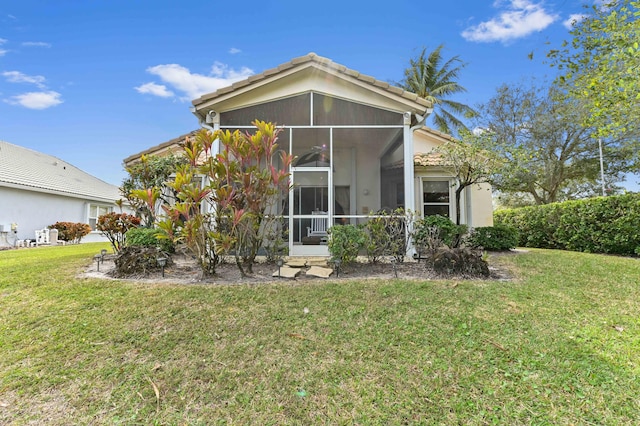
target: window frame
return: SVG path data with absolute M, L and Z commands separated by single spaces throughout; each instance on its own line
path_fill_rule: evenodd
M 455 206 L 454 202 L 455 198 L 455 193 L 454 182 L 452 178 L 448 177 L 423 177 L 421 180 L 421 189 L 420 193 L 421 207 L 422 218 L 426 217 L 425 214 L 425 206 L 448 206 L 448 216 L 452 221 L 455 220 Z M 446 182 L 447 186 L 449 190 L 449 196 L 447 202 L 424 202 L 424 196 L 426 188 L 425 182 Z
M 97 227 L 98 218 L 103 215 L 110 213 L 114 211 L 114 207 L 111 205 L 99 203 L 89 203 L 87 210 L 87 218 L 86 223 L 90 226 L 92 230 L 91 232 L 98 232 Z M 92 210 L 95 206 L 96 210 L 96 215 L 92 217 Z M 107 210 L 103 213 L 101 213 L 101 209 Z M 96 222 L 92 224 L 92 220 Z

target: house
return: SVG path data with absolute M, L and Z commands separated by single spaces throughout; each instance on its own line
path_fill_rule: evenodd
M 115 201 L 120 198 L 119 187 L 107 183 L 58 158 L 6 142 L 0 140 L 0 245 L 13 245 L 16 240 L 35 239 L 35 230 L 40 230 L 59 221 L 88 223 L 94 231 L 83 238 L 82 242 L 107 241 L 95 228 L 98 216 L 116 209 Z M 17 232 L 13 233 L 12 224 L 14 224 Z
M 283 128 L 279 136 L 279 145 L 297 158 L 291 168 L 292 189 L 286 202 L 290 255 L 328 255 L 326 243 L 307 243 L 319 214 L 326 215 L 326 223 L 362 223 L 372 213 L 401 207 L 421 214 L 444 214 L 454 219 L 456 215 L 453 180 L 449 171 L 430 154 L 431 149 L 450 140 L 449 136 L 428 128 L 423 125 L 433 105 L 416 95 L 335 63 L 328 59 L 311 53 L 194 100 L 192 108 L 202 127 L 209 129 L 252 130 L 252 120 L 258 119 L 275 123 Z M 475 185 L 465 189 L 461 206 L 463 222 L 474 227 L 492 225 L 492 203 L 490 187 L 486 185 Z M 173 151 L 188 134 L 124 159 L 126 165 L 138 160 L 141 154 L 160 154 Z

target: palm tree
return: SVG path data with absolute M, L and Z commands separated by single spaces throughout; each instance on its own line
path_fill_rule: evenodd
M 469 118 L 477 114 L 475 110 L 467 105 L 448 99 L 451 95 L 466 92 L 466 89 L 457 82 L 459 73 L 467 65 L 460 60 L 459 56 L 455 56 L 445 62 L 442 56 L 443 43 L 427 56 L 425 47 L 417 58 L 410 60 L 410 65 L 404 72 L 404 79 L 399 83 L 400 87 L 432 102 L 434 107 L 433 118 L 433 123 L 438 130 L 449 134 L 458 129 L 468 129 L 457 116 L 462 115 Z

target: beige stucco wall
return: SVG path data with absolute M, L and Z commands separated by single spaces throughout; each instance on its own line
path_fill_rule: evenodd
M 473 185 L 464 191 L 461 201 L 461 222 L 473 227 L 493 226 L 493 212 L 492 193 L 490 185 L 486 184 Z M 441 167 L 416 167 L 415 172 L 415 192 L 416 210 L 421 214 L 423 213 L 422 190 L 422 182 L 426 179 L 452 179 L 452 173 L 445 168 Z M 418 130 L 414 134 L 414 153 L 428 153 L 434 148 L 446 142 L 450 137 L 439 132 L 433 131 Z M 455 198 L 452 188 L 451 195 L 451 203 L 455 205 Z M 451 211 L 452 221 L 455 217 L 454 211 Z
M 473 185 L 470 190 L 471 196 L 471 221 L 470 226 L 474 227 L 493 226 L 493 212 L 492 193 L 491 186 L 484 182 L 483 184 Z

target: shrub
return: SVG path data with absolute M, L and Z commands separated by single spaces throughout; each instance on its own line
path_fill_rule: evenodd
M 274 262 L 278 259 L 288 254 L 288 228 L 287 230 L 288 220 L 285 218 L 279 218 L 278 221 L 274 221 L 271 229 L 265 231 L 263 243 L 263 247 L 266 257 L 267 262 Z
M 431 257 L 431 265 L 437 273 L 445 275 L 460 275 L 474 277 L 487 277 L 490 273 L 487 262 L 483 259 L 481 254 L 474 251 L 468 248 L 441 248 Z
M 102 234 L 108 238 L 113 248 L 115 253 L 117 253 L 124 247 L 126 240 L 126 235 L 127 231 L 138 226 L 140 223 L 140 219 L 134 216 L 124 213 L 119 213 L 112 212 L 99 216 L 96 227 Z
M 478 227 L 473 230 L 468 240 L 468 244 L 474 248 L 482 248 L 486 250 L 496 250 L 494 251 L 509 250 L 515 248 L 518 243 L 518 231 L 514 227 L 502 224 L 498 224 L 492 227 Z
M 403 262 L 407 249 L 406 222 L 411 219 L 411 214 L 405 214 L 404 209 L 398 209 L 390 213 L 378 212 L 375 217 L 371 217 L 364 225 L 365 234 L 365 241 L 364 246 L 370 263 L 376 263 L 384 256 L 393 256 L 397 262 Z
M 130 276 L 136 274 L 142 274 L 146 275 L 150 272 L 162 269 L 157 263 L 157 258 L 161 256 L 168 258 L 167 265 L 172 265 L 171 259 L 155 247 L 133 246 L 125 246 L 117 254 L 114 261 L 116 269 L 115 275 L 119 277 L 126 276 Z
M 335 225 L 328 230 L 328 248 L 333 260 L 340 260 L 344 266 L 355 261 L 358 255 L 359 250 L 363 248 L 366 240 L 365 234 L 362 228 L 349 224 L 345 225 Z
M 444 246 L 452 248 L 458 247 L 462 241 L 462 237 L 467 231 L 467 225 L 456 225 L 447 217 L 439 215 L 431 215 L 415 221 L 412 236 L 414 243 L 419 250 L 424 251 L 432 251 L 440 247 Z
M 83 237 L 87 235 L 91 232 L 91 228 L 88 224 L 84 223 L 64 222 L 57 222 L 54 224 L 47 227 L 50 229 L 54 229 L 58 230 L 58 239 L 63 241 L 75 243 L 79 243 Z
M 158 228 L 131 228 L 126 233 L 126 239 L 125 237 L 126 246 L 156 247 L 165 252 L 172 253 L 176 250 L 175 249 L 171 240 L 160 237 L 164 234 Z
M 518 245 L 529 247 L 562 249 L 587 252 L 626 255 L 639 254 L 640 248 L 640 194 L 627 194 L 618 196 L 601 197 L 540 206 L 535 206 L 499 211 L 494 214 L 495 222 L 509 225 L 518 229 L 520 235 Z

